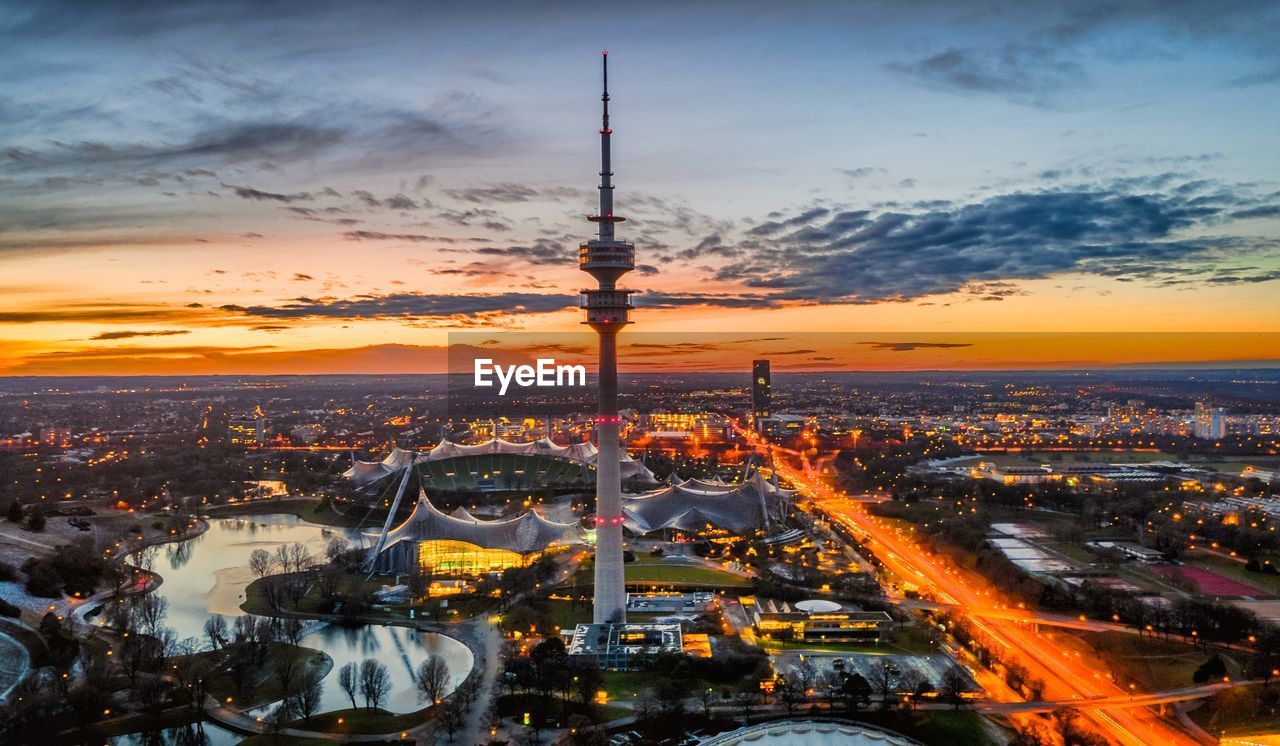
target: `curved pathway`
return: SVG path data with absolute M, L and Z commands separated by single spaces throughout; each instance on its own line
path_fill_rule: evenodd
M 5 700 L 9 694 L 27 675 L 30 669 L 30 654 L 25 646 L 12 637 L 0 630 L 0 701 Z

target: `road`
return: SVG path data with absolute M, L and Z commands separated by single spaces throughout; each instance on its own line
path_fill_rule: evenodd
M 818 509 L 850 528 L 857 528 L 871 538 L 867 546 L 895 575 L 913 582 L 943 602 L 957 606 L 972 627 L 986 637 L 990 648 L 1001 649 L 1024 665 L 1046 684 L 1046 692 L 1054 699 L 1104 699 L 1115 696 L 1127 697 L 1128 693 L 1101 674 L 1105 667 L 1098 662 L 1077 657 L 1025 626 L 1026 620 L 990 616 L 1003 610 L 999 597 L 982 579 L 945 565 L 945 560 L 929 556 L 911 541 L 867 514 L 861 505 L 843 498 L 827 498 L 820 501 Z M 1197 742 L 1149 712 L 1141 711 L 1116 712 L 1103 709 L 1081 709 L 1104 735 L 1117 743 L 1145 746 L 1149 744 L 1189 744 Z M 781 467 L 789 480 L 802 476 Z
M 1255 682 L 1220 682 L 1152 693 L 1129 695 L 1118 695 L 1089 700 L 1006 702 L 979 703 L 975 707 L 978 711 L 993 714 L 1004 714 L 1054 711 L 1063 707 L 1070 707 L 1080 709 L 1103 707 L 1114 709 L 1152 706 L 1205 698 L 1232 687 L 1248 684 L 1261 684 L 1260 680 Z
M 974 630 L 983 636 L 988 646 L 1021 663 L 1036 677 L 1045 682 L 1045 693 L 1053 700 L 1097 700 L 1104 703 L 1115 697 L 1127 697 L 1132 693 L 1122 689 L 1101 673 L 1107 669 L 1101 661 L 1089 660 L 1065 650 L 1026 627 L 1023 621 L 988 616 L 1008 607 L 982 577 L 953 568 L 944 558 L 931 556 L 895 528 L 867 514 L 863 505 L 840 495 L 819 480 L 777 459 L 775 465 L 779 473 L 811 500 L 814 508 L 858 535 L 868 537 L 867 547 L 896 576 L 917 586 L 941 602 L 957 607 Z M 1196 744 L 1200 741 L 1145 709 L 1108 709 L 1104 706 L 1079 710 L 1108 740 L 1128 746 L 1146 746 L 1150 744 Z M 1021 699 L 1014 691 L 997 689 L 988 692 L 1002 700 L 1017 701 Z M 753 444 L 763 445 L 753 433 L 743 433 Z

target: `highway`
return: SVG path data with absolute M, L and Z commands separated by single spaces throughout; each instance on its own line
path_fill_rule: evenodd
M 811 499 L 813 508 L 857 535 L 869 537 L 866 546 L 894 575 L 921 588 L 924 593 L 947 605 L 954 605 L 988 647 L 1018 661 L 1045 684 L 1045 695 L 1048 700 L 1096 700 L 1104 704 L 1100 707 L 1082 707 L 1079 711 L 1110 741 L 1128 746 L 1146 746 L 1150 744 L 1196 744 L 1200 741 L 1146 709 L 1107 709 L 1106 703 L 1133 695 L 1103 675 L 1107 668 L 1104 661 L 1092 660 L 1066 650 L 1027 627 L 1025 619 L 1009 619 L 991 615 L 1008 607 L 983 577 L 954 568 L 945 558 L 929 555 L 899 530 L 868 514 L 860 503 L 841 496 L 819 480 L 777 459 L 775 465 L 780 475 L 797 487 L 801 494 Z M 1019 702 L 1023 698 L 1006 687 L 990 687 L 988 694 L 1002 701 Z M 750 442 L 767 447 L 752 433 L 743 432 Z
M 991 613 L 1002 611 L 999 598 L 980 578 L 943 565 L 945 560 L 929 556 L 911 541 L 867 514 L 860 505 L 851 500 L 827 497 L 814 505 L 831 519 L 860 530 L 871 538 L 867 546 L 895 575 L 915 583 L 944 602 L 958 607 L 970 625 L 987 638 L 988 646 L 1009 653 L 1046 684 L 1046 693 L 1053 699 L 1101 699 L 1130 696 L 1101 673 L 1106 668 L 1102 663 L 1079 658 L 1024 626 L 1026 620 L 989 617 Z M 1109 738 L 1118 743 L 1133 745 L 1198 743 L 1149 712 L 1139 710 L 1122 712 L 1081 708 L 1082 712 Z M 780 465 L 780 471 L 793 482 L 802 476 Z
M 1134 707 L 1143 707 L 1199 699 L 1211 696 L 1225 689 L 1246 684 L 1262 683 L 1260 679 L 1256 682 L 1218 682 L 1153 693 L 1129 695 L 1118 695 L 1087 700 L 1006 702 L 978 703 L 975 707 L 978 711 L 993 714 L 1005 714 L 1039 712 L 1048 712 L 1067 707 L 1079 709 L 1097 707 L 1106 707 L 1110 709 Z

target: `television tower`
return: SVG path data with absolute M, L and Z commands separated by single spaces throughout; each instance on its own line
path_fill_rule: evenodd
M 593 620 L 595 624 L 625 624 L 626 594 L 624 576 L 618 407 L 617 402 L 617 334 L 629 321 L 631 290 L 617 288 L 616 283 L 621 276 L 635 268 L 634 244 L 614 238 L 614 224 L 626 219 L 614 214 L 610 140 L 612 132 L 609 125 L 607 79 L 607 51 L 602 54 L 603 76 L 600 183 L 599 187 L 600 213 L 587 219 L 599 225 L 598 237 L 580 245 L 579 268 L 598 280 L 598 289 L 582 289 L 582 305 L 586 311 L 586 322 L 599 336 L 599 397 L 596 430 L 598 439 L 596 525 Z

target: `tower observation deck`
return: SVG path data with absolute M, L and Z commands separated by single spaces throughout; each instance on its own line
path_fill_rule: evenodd
M 594 624 L 624 624 L 626 599 L 623 562 L 621 483 L 619 467 L 619 421 L 617 401 L 617 334 L 630 320 L 631 290 L 618 288 L 616 282 L 635 267 L 634 246 L 615 237 L 615 225 L 626 219 L 614 213 L 611 161 L 611 140 L 606 51 L 602 56 L 603 75 L 600 184 L 599 189 L 599 212 L 587 219 L 598 224 L 598 237 L 580 245 L 579 268 L 597 280 L 598 288 L 582 289 L 582 305 L 586 313 L 586 324 L 598 333 L 599 341 L 599 398 L 596 422 L 599 456 L 597 475 L 596 534 L 593 617 Z

